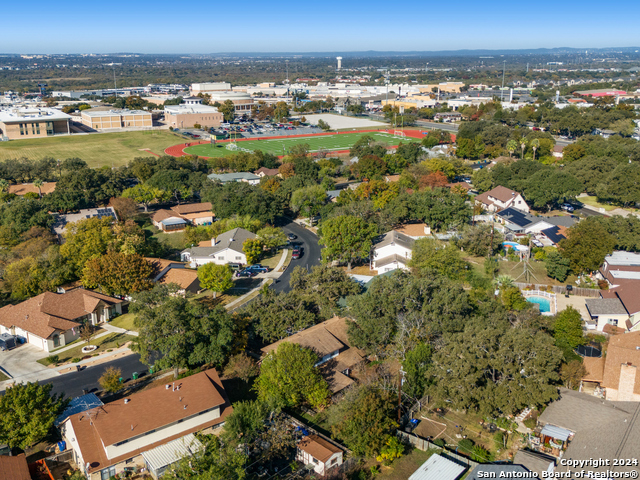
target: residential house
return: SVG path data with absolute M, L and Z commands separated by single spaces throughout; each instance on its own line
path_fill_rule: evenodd
M 264 167 L 262 167 L 252 173 L 262 178 L 265 177 L 276 176 L 281 177 L 281 173 L 280 175 L 278 168 L 271 169 Z
M 202 242 L 196 247 L 187 248 L 181 252 L 181 261 L 188 262 L 191 268 L 197 268 L 202 265 L 212 262 L 221 265 L 232 263 L 246 264 L 247 260 L 246 255 L 243 250 L 243 245 L 246 240 L 258 238 L 255 234 L 243 228 L 236 228 L 220 235 L 214 238 L 210 241 Z
M 32 480 L 25 454 L 21 454 L 16 456 L 0 455 L 0 480 Z
M 560 388 L 558 399 L 547 406 L 538 419 L 538 426 L 536 430 L 540 434 L 552 439 L 559 436 L 569 441 L 561 458 L 578 461 L 594 459 L 637 458 L 637 447 L 640 443 L 640 422 L 634 421 L 640 412 L 640 402 L 613 402 L 568 389 Z M 607 470 L 614 472 L 630 472 L 636 470 L 638 466 L 628 465 L 592 467 L 590 469 L 603 478 Z M 573 472 L 582 470 L 580 466 L 571 467 L 564 465 L 557 465 L 556 473 Z
M 563 154 L 564 146 L 559 145 L 555 145 L 553 148 L 552 154 L 553 156 L 554 157 L 562 159 L 563 158 Z
M 32 183 L 26 183 L 20 184 L 10 185 L 8 191 L 9 194 L 14 194 L 18 196 L 23 196 L 28 193 L 33 193 L 39 195 L 44 195 L 54 192 L 56 186 L 56 182 L 43 182 L 43 184 L 39 189 Z
M 596 128 L 593 132 L 594 135 L 599 135 L 606 139 L 607 139 L 616 134 L 617 132 L 607 129 L 602 129 Z
M 218 181 L 224 184 L 234 182 L 245 182 L 251 185 L 257 185 L 260 183 L 261 177 L 255 174 L 248 172 L 233 172 L 235 173 L 213 174 L 208 175 L 208 178 L 213 181 Z
M 394 231 L 407 236 L 415 240 L 426 237 L 431 235 L 431 231 L 429 226 L 424 223 L 416 223 L 412 224 L 406 224 L 402 225 L 394 230 Z
M 640 254 L 621 251 L 616 251 L 606 256 L 603 265 L 597 275 L 598 278 L 607 280 L 609 288 L 600 292 L 601 299 L 619 299 L 628 317 L 622 321 L 622 317 L 611 317 L 611 325 L 631 331 L 640 330 L 640 297 L 638 293 L 640 289 Z M 614 314 L 615 312 L 602 311 L 602 314 Z M 616 308 L 616 313 L 621 309 Z M 617 323 L 612 320 L 618 319 Z M 594 304 L 599 302 L 591 302 Z
M 184 296 L 187 292 L 196 294 L 202 291 L 196 270 L 189 268 L 185 263 L 172 261 L 158 258 L 153 258 L 145 257 L 145 259 L 151 263 L 154 269 L 152 279 L 154 283 L 167 284 L 175 284 L 180 287 L 177 293 Z
M 514 464 L 503 464 L 495 463 L 493 464 L 478 464 L 465 478 L 465 480 L 479 480 L 489 478 L 527 478 L 527 471 L 523 466 Z
M 457 480 L 463 476 L 463 474 L 467 469 L 467 467 L 439 454 L 434 454 L 426 461 L 410 476 L 408 480 Z
M 475 202 L 480 205 L 486 210 L 490 212 L 497 212 L 512 207 L 517 209 L 523 212 L 528 213 L 530 210 L 521 194 L 502 186 L 498 186 L 484 193 L 480 194 L 475 197 Z
M 343 453 L 342 449 L 318 435 L 313 434 L 305 437 L 297 444 L 296 460 L 303 462 L 306 465 L 312 466 L 314 471 L 320 475 L 324 476 L 331 468 L 338 467 L 343 464 Z
M 168 233 L 184 230 L 188 225 L 210 225 L 213 221 L 212 204 L 208 202 L 197 203 L 178 205 L 170 208 L 170 210 L 164 209 L 156 211 L 152 217 L 153 224 L 159 229 Z
M 588 330 L 596 330 L 602 332 L 607 325 L 615 327 L 625 328 L 626 322 L 630 317 L 620 299 L 615 298 L 588 298 L 584 300 L 591 319 L 585 322 Z
M 555 471 L 555 459 L 551 457 L 535 452 L 527 450 L 520 450 L 516 452 L 513 461 L 514 465 L 518 465 L 523 467 L 530 472 L 536 473 L 538 477 L 547 478 Z
M 53 229 L 54 233 L 58 235 L 59 240 L 63 242 L 63 233 L 68 224 L 74 223 L 83 220 L 96 217 L 100 219 L 105 218 L 111 218 L 116 221 L 118 220 L 114 207 L 110 207 L 87 209 L 82 209 L 75 213 L 63 214 L 54 214 L 54 220 Z
M 371 257 L 371 269 L 382 273 L 394 270 L 400 268 L 404 270 L 409 270 L 408 264 L 411 259 L 412 251 L 415 240 L 411 237 L 397 231 L 393 230 L 384 235 L 381 240 L 374 245 Z
M 605 388 L 605 398 L 612 401 L 635 402 L 640 402 L 640 374 L 636 373 L 640 365 L 640 331 L 611 336 L 607 347 L 601 386 Z
M 87 393 L 87 394 L 77 397 L 71 399 L 66 409 L 55 419 L 54 424 L 56 427 L 60 425 L 68 418 L 73 415 L 92 409 L 103 406 L 105 404 L 93 393 Z
M 211 369 L 176 381 L 171 380 L 164 385 L 139 392 L 96 408 L 72 415 L 62 423 L 61 432 L 67 445 L 73 452 L 74 461 L 89 480 L 107 480 L 114 476 L 144 468 L 157 480 L 170 464 L 180 459 L 180 455 L 189 454 L 201 448 L 192 436 L 195 432 L 218 433 L 232 409 L 217 372 Z
M 570 216 L 536 216 L 513 207 L 509 207 L 496 213 L 495 217 L 498 222 L 504 226 L 505 233 L 528 234 L 542 234 L 548 239 L 552 238 L 559 241 L 562 234 L 560 227 L 569 227 L 576 223 L 576 220 Z
M 87 322 L 96 325 L 106 322 L 115 315 L 122 313 L 123 300 L 83 289 L 75 289 L 63 294 L 46 292 L 16 305 L 7 305 L 0 309 L 0 333 L 7 333 L 25 338 L 27 342 L 32 344 L 48 352 L 79 338 L 79 330 L 81 325 Z
M 400 179 L 400 175 L 386 175 L 384 178 L 385 182 L 390 183 L 394 183 L 399 181 Z
M 315 366 L 320 367 L 322 374 L 329 384 L 329 388 L 334 395 L 355 382 L 349 375 L 352 369 L 365 360 L 365 353 L 349 344 L 347 332 L 347 319 L 339 317 L 334 317 L 267 346 L 261 349 L 266 358 L 270 352 L 277 350 L 280 344 L 284 342 L 294 343 L 312 350 L 317 354 L 319 359 Z

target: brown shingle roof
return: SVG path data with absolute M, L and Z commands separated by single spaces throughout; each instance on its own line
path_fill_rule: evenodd
M 271 169 L 264 167 L 262 167 L 252 173 L 259 175 L 262 173 L 266 176 L 276 176 L 280 173 L 278 169 Z
M 161 277 L 156 282 L 164 284 L 174 283 L 178 285 L 183 289 L 187 289 L 196 282 L 199 284 L 197 272 L 195 270 L 183 268 L 171 268 Z
M 475 200 L 484 204 L 489 205 L 495 204 L 489 197 L 492 197 L 504 203 L 508 201 L 518 195 L 518 193 L 505 187 L 501 186 L 498 186 L 493 189 L 484 193 L 480 194 L 475 197 Z
M 173 217 L 180 217 L 181 219 L 180 215 L 176 214 L 176 213 L 169 210 L 163 209 L 159 210 L 158 210 L 153 214 L 152 219 L 153 222 L 160 222 L 166 219 Z
M 212 204 L 209 202 L 205 202 L 203 203 L 197 203 L 185 204 L 172 207 L 171 206 L 171 210 L 179 215 L 183 215 L 201 212 L 206 212 L 211 213 L 212 209 Z
M 92 410 L 72 415 L 68 420 L 72 424 L 84 461 L 90 464 L 89 473 L 115 464 L 187 434 L 195 432 L 223 422 L 232 411 L 231 406 L 215 369 L 211 369 L 180 380 L 167 383 L 172 386 L 168 390 L 165 385 L 147 390 L 131 395 L 127 404 L 121 399 Z M 221 415 L 218 419 L 204 423 L 195 428 L 170 436 L 163 440 L 115 458 L 108 459 L 105 452 L 105 447 L 151 431 L 160 429 L 215 407 L 220 407 Z M 172 390 L 175 383 L 176 391 Z
M 122 302 L 121 300 L 84 289 L 76 289 L 63 294 L 58 294 L 50 292 L 46 292 L 16 305 L 8 305 L 0 309 L 0 324 L 8 328 L 14 326 L 45 339 L 54 333 L 56 329 L 64 331 L 80 325 L 75 320 L 91 313 L 101 301 L 110 306 Z
M 31 480 L 28 465 L 24 453 L 17 456 L 12 456 L 0 455 L 0 480 Z
M 583 380 L 597 382 L 601 383 L 603 380 L 604 371 L 605 359 L 604 357 L 583 357 L 583 365 L 588 373 L 583 377 Z
M 630 364 L 640 368 L 640 350 L 636 349 L 640 347 L 640 332 L 630 332 L 610 337 L 606 355 L 602 385 L 607 388 L 619 389 L 620 373 L 622 364 Z M 635 394 L 640 394 L 640 374 L 636 378 L 633 390 Z
M 10 185 L 9 188 L 8 193 L 15 194 L 19 196 L 23 196 L 27 193 L 34 193 L 38 194 L 39 192 L 38 188 L 32 183 L 27 183 L 23 184 Z M 56 182 L 44 182 L 40 190 L 43 195 L 51 193 L 55 190 Z
M 302 439 L 298 444 L 298 448 L 310 455 L 314 458 L 323 463 L 330 459 L 333 454 L 342 452 L 342 450 L 326 440 L 319 436 L 314 434 L 315 435 L 310 435 Z
M 398 232 L 410 237 L 422 237 L 426 236 L 425 229 L 428 226 L 424 223 L 419 223 L 417 224 L 406 224 L 399 227 L 394 230 Z

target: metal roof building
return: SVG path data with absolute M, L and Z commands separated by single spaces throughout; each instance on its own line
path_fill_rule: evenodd
M 169 466 L 177 462 L 184 457 L 191 456 L 199 451 L 203 448 L 202 444 L 196 439 L 194 434 L 188 434 L 188 435 L 142 453 L 144 459 L 151 474 L 156 478 L 161 477 Z
M 465 472 L 466 467 L 444 457 L 438 454 L 434 454 L 417 470 L 409 477 L 409 480 L 457 480 Z

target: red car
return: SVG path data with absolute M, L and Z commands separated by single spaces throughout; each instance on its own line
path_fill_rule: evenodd
M 293 250 L 292 255 L 292 259 L 297 259 L 301 258 L 302 254 L 302 248 L 297 248 Z

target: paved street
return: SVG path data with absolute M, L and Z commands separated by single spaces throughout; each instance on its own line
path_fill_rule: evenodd
M 300 245 L 303 249 L 303 256 L 297 260 L 292 259 L 289 265 L 285 271 L 280 277 L 277 283 L 272 284 L 271 288 L 277 292 L 287 292 L 291 290 L 289 284 L 290 276 L 291 272 L 296 266 L 300 266 L 309 270 L 314 266 L 320 264 L 321 254 L 317 236 L 307 229 L 293 222 L 288 223 L 281 225 L 286 234 L 291 233 L 295 234 L 298 238 L 291 243 Z
M 64 393 L 66 397 L 75 397 L 83 394 L 83 389 L 89 391 L 93 391 L 99 388 L 98 379 L 104 372 L 107 367 L 112 366 L 121 369 L 124 380 L 131 380 L 133 372 L 148 372 L 148 366 L 141 363 L 139 355 L 135 354 L 126 356 L 108 363 L 106 363 L 86 368 L 80 371 L 58 376 L 52 379 L 40 381 L 40 384 L 52 383 L 54 386 L 52 393 Z

